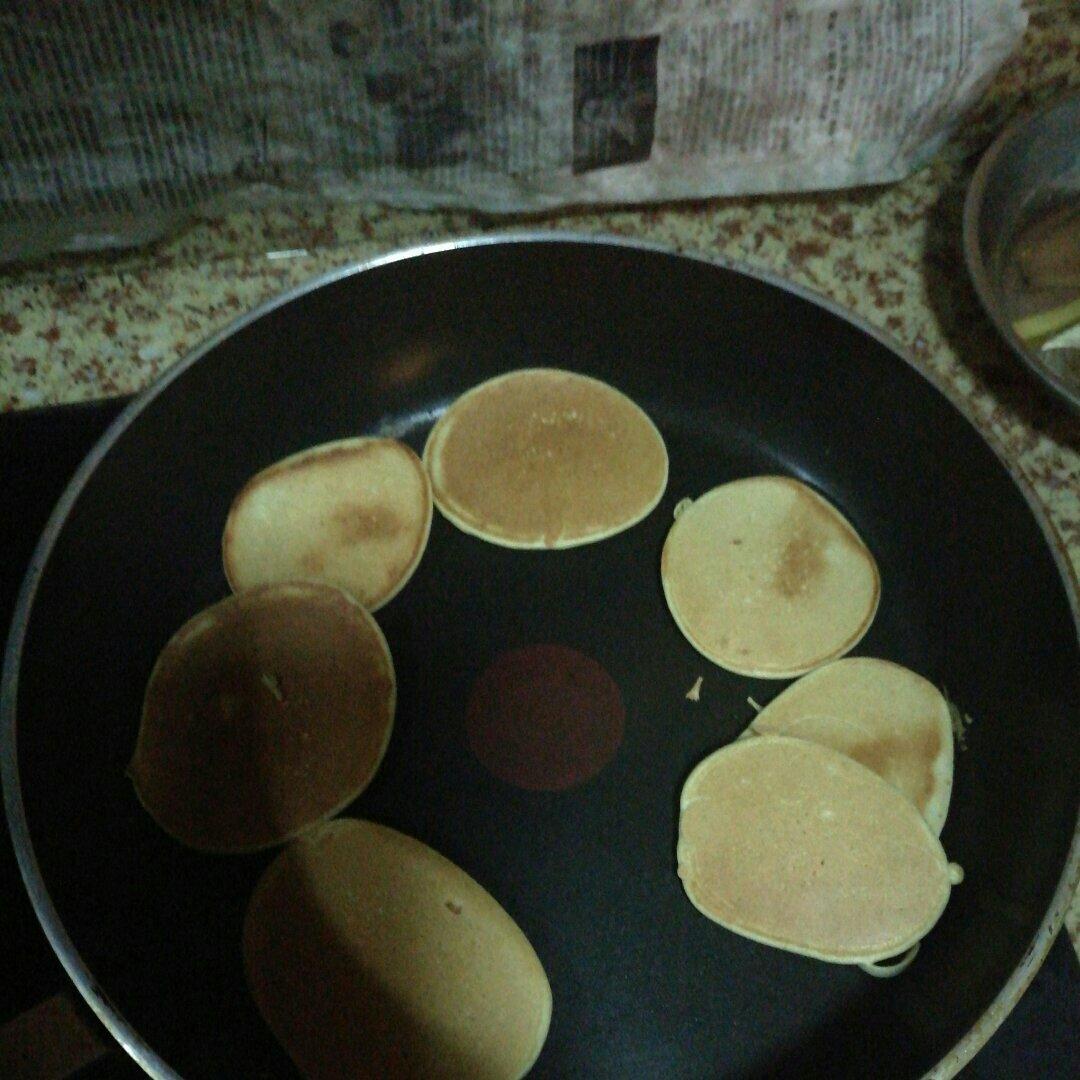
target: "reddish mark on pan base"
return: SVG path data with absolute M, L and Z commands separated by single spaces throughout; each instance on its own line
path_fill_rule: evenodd
M 469 748 L 491 773 L 514 786 L 535 791 L 560 791 L 577 785 L 597 774 L 613 757 L 622 741 L 626 713 L 618 686 L 605 669 L 589 656 L 565 646 L 550 644 L 514 649 L 501 654 L 481 673 L 473 688 L 466 712 L 466 731 Z

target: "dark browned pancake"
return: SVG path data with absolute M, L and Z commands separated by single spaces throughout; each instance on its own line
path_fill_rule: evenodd
M 827 501 L 797 480 L 780 476 L 760 476 L 733 481 L 715 488 L 694 501 L 680 504 L 662 552 L 661 574 L 666 600 L 677 625 L 694 647 L 716 663 L 738 674 L 769 678 L 793 678 L 847 652 L 863 637 L 875 614 L 880 594 L 880 579 L 874 559 L 850 524 Z
M 392 829 L 366 821 L 340 820 L 317 826 L 285 849 L 266 871 L 253 893 L 245 918 L 243 948 L 247 981 L 262 1016 L 303 1074 L 311 1079 L 386 1078 L 514 1080 L 528 1072 L 545 1042 L 553 1003 L 547 978 L 531 944 L 499 903 L 465 872 L 426 845 Z
M 510 548 L 564 548 L 600 540 L 630 527 L 648 514 L 661 498 L 667 482 L 668 462 L 664 441 L 648 416 L 631 399 L 601 381 L 568 371 L 528 368 L 500 376 L 475 387 L 454 402 L 433 428 L 424 450 L 424 461 L 431 476 L 435 503 L 448 519 L 466 532 Z
M 393 664 L 382 632 L 361 605 L 339 590 L 314 583 L 266 586 L 234 595 L 197 614 L 174 635 L 159 657 L 148 684 L 137 742 L 129 773 L 140 801 L 163 829 L 181 842 L 200 850 L 229 852 L 251 850 L 279 843 L 313 823 L 337 813 L 367 786 L 382 760 L 392 729 L 396 692 Z
M 222 539 L 223 562 L 227 578 L 235 592 L 258 585 L 290 581 L 316 581 L 340 587 L 374 612 L 402 589 L 419 564 L 429 537 L 432 509 L 430 482 L 421 461 L 408 446 L 391 438 L 353 438 L 312 447 L 268 467 L 247 482 L 235 498 L 228 515 Z
M 843 754 L 805 739 L 763 734 L 739 740 L 706 758 L 691 774 L 682 791 L 677 866 L 689 899 L 708 917 L 745 937 L 802 954 L 839 963 L 870 963 L 896 956 L 921 939 L 935 924 L 945 908 L 959 871 L 948 864 L 940 843 L 916 809 L 899 791 L 868 769 Z

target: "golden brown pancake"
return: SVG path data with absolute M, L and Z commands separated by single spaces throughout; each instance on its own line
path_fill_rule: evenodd
M 743 936 L 787 950 L 838 963 L 870 963 L 896 956 L 919 940 L 934 926 L 947 904 L 953 880 L 959 876 L 947 862 L 939 841 L 912 805 L 899 791 L 853 759 L 814 742 L 785 736 L 763 735 L 736 741 L 705 759 L 691 774 L 682 791 L 678 849 L 679 873 L 691 902 L 708 917 Z
M 953 778 L 953 748 L 952 725 L 947 701 L 932 683 L 908 669 L 889 661 L 851 656 L 829 664 L 802 677 L 766 706 L 750 724 L 753 733 L 790 735 L 820 743 L 849 756 L 881 776 L 908 797 L 938 836 L 947 817 Z
M 432 514 L 431 486 L 421 461 L 408 446 L 391 438 L 352 438 L 313 447 L 273 464 L 250 479 L 234 499 L 225 524 L 222 547 L 225 572 L 233 591 L 284 581 L 317 581 L 343 588 L 372 612 L 390 600 L 413 575 L 427 544 Z
M 637 523 L 655 507 L 667 486 L 668 460 L 663 438 L 647 415 L 624 394 L 593 378 L 555 369 L 526 369 L 499 376 L 477 386 L 455 401 L 435 425 L 425 445 L 424 460 L 431 476 L 435 502 L 446 518 L 466 532 L 502 546 L 517 548 L 565 548 L 604 539 Z
M 128 770 L 140 801 L 159 825 L 175 839 L 200 850 L 226 852 L 254 850 L 276 844 L 343 809 L 368 785 L 382 760 L 393 725 L 396 685 L 390 654 L 381 631 L 363 607 L 340 590 L 310 582 L 262 587 L 235 594 L 197 614 L 174 635 L 157 660 L 148 684 L 134 756 Z
M 681 508 L 664 544 L 660 574 L 668 606 L 679 628 L 695 648 L 722 667 L 739 674 L 768 678 L 793 678 L 845 653 L 857 644 L 871 624 L 879 601 L 880 579 L 875 561 L 853 528 L 831 504 L 797 480 L 780 476 L 762 476 L 727 482 Z
M 264 873 L 250 900 L 244 924 L 243 950 L 248 984 L 262 1016 L 302 1073 L 309 1078 L 467 1078 L 513 1080 L 529 1071 L 546 1039 L 552 1008 L 551 988 L 539 959 L 521 930 L 494 898 L 462 870 L 423 843 L 387 827 L 365 821 L 342 819 L 316 827 L 285 849 Z

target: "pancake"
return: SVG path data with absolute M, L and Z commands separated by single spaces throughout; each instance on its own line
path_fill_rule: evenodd
M 762 710 L 749 726 L 753 733 L 791 735 L 828 746 L 856 760 L 899 789 L 914 804 L 935 834 L 940 835 L 948 813 L 953 777 L 953 743 L 951 719 L 947 701 L 932 683 L 906 668 L 884 660 L 860 657 L 840 659 L 802 677 Z
M 696 649 L 722 667 L 739 674 L 765 678 L 793 678 L 842 655 L 857 644 L 871 624 L 880 598 L 880 579 L 875 560 L 852 527 L 832 505 L 797 480 L 780 476 L 761 476 L 725 483 L 680 509 L 665 541 L 661 561 L 661 577 L 667 603 L 678 627 Z
M 343 819 L 317 827 L 285 849 L 269 867 L 254 890 L 244 921 L 243 950 L 247 982 L 261 1015 L 302 1073 L 309 1078 L 467 1078 L 513 1080 L 529 1071 L 546 1040 L 552 1009 L 551 989 L 538 957 L 519 927 L 493 897 L 459 867 L 419 841 L 376 823 Z
M 351 438 L 310 448 L 273 464 L 249 480 L 236 496 L 227 516 L 222 542 L 223 563 L 227 579 L 234 591 L 284 581 L 317 581 L 344 589 L 372 612 L 387 602 L 405 585 L 419 564 L 428 540 L 432 514 L 430 483 L 419 457 L 406 445 L 390 438 Z
M 937 922 L 946 905 L 959 869 L 949 866 L 939 841 L 909 801 L 872 771 L 836 751 L 802 739 L 768 734 L 737 741 L 706 758 L 690 775 L 681 794 L 677 868 L 690 901 L 706 916 L 745 937 L 793 952 L 837 963 L 872 963 L 899 955 L 922 938 Z
M 363 607 L 340 590 L 314 583 L 266 586 L 230 596 L 193 617 L 170 640 L 156 662 L 147 688 L 135 751 L 128 772 L 140 802 L 163 829 L 184 844 L 203 851 L 236 852 L 269 847 L 340 811 L 368 785 L 382 760 L 392 729 L 396 695 L 395 677 L 389 651 L 381 631 Z
M 434 426 L 425 446 L 424 461 L 431 475 L 435 504 L 452 523 L 469 534 L 510 548 L 565 548 L 601 540 L 633 526 L 655 507 L 667 486 L 668 460 L 663 438 L 647 415 L 624 394 L 593 378 L 555 369 L 524 369 L 485 381 L 456 400 Z

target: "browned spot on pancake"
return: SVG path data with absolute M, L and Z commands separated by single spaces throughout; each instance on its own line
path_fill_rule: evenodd
M 344 504 L 332 513 L 332 520 L 337 529 L 340 543 L 346 546 L 366 541 L 391 539 L 404 531 L 406 525 L 397 514 L 385 507 L 377 505 L 353 504 Z
M 793 514 L 802 516 L 806 520 L 809 527 L 824 526 L 844 544 L 861 551 L 864 545 L 836 507 L 800 482 L 787 477 L 780 477 L 779 479 L 788 486 L 797 497 L 797 504 Z
M 787 540 L 772 581 L 775 588 L 785 598 L 793 598 L 806 593 L 811 585 L 821 574 L 825 568 L 822 535 L 816 528 L 800 525 Z
M 932 766 L 941 750 L 941 735 L 935 728 L 927 728 L 912 738 L 884 737 L 855 744 L 844 751 L 847 755 L 886 779 L 890 779 L 900 772 L 905 778 L 920 777 L 920 782 L 914 800 L 918 809 L 923 810 L 933 790 Z
M 301 569 L 305 572 L 317 575 L 322 573 L 325 569 L 325 559 L 323 555 L 316 551 L 310 551 L 304 553 L 300 560 Z
M 264 486 L 271 484 L 283 475 L 295 472 L 306 472 L 333 465 L 345 458 L 355 459 L 368 455 L 383 445 L 383 440 L 373 440 L 369 442 L 350 446 L 336 446 L 329 449 L 319 449 L 314 453 L 304 451 L 297 454 L 295 460 L 285 460 L 269 466 L 248 480 L 234 498 L 230 511 L 230 515 L 254 492 Z
M 315 452 L 304 451 L 297 454 L 295 460 L 287 460 L 273 464 L 249 479 L 235 496 L 231 505 L 224 535 L 227 545 L 232 539 L 232 514 L 259 488 L 272 484 L 283 475 L 295 472 L 308 472 L 333 466 L 344 459 L 356 460 L 385 449 L 394 440 L 372 439 L 358 445 L 334 446 L 327 449 L 317 448 Z

